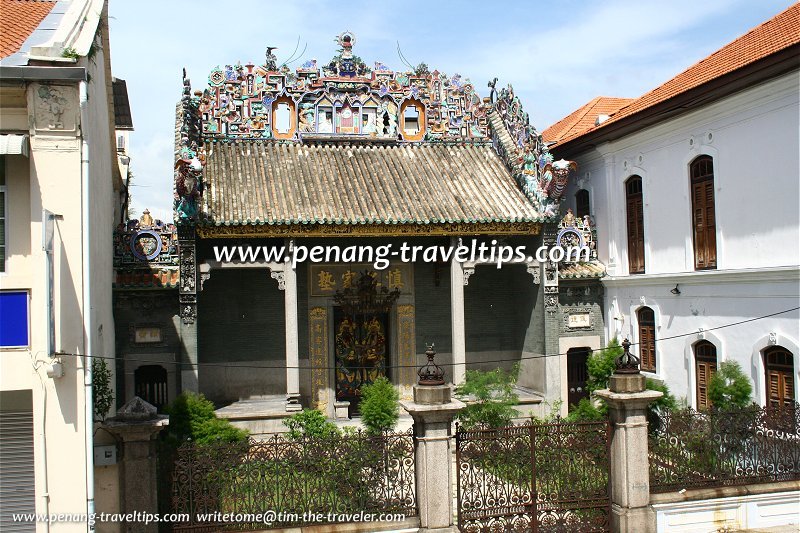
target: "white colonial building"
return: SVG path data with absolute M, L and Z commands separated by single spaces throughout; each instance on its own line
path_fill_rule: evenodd
M 605 307 L 608 336 L 631 339 L 648 375 L 666 381 L 673 393 L 699 409 L 708 405 L 706 390 L 710 374 L 722 360 L 736 360 L 753 381 L 755 400 L 762 405 L 789 402 L 799 397 L 800 341 L 798 305 L 800 298 L 800 188 L 798 55 L 800 51 L 800 5 L 796 4 L 638 99 L 597 98 L 544 131 L 555 155 L 578 162 L 577 178 L 566 195 L 578 217 L 589 214 L 597 221 L 600 260 L 606 263 Z
M 69 1 L 3 2 L 0 12 L 0 174 L 0 532 L 87 532 L 87 520 L 52 522 L 15 518 L 14 514 L 69 515 L 118 511 L 116 484 L 118 469 L 111 459 L 94 467 L 94 443 L 113 443 L 105 432 L 95 432 L 90 355 L 113 359 L 115 344 L 112 310 L 112 229 L 121 216 L 122 171 L 115 144 L 115 110 L 106 0 L 73 0 Z M 113 531 L 119 524 L 97 524 L 98 531 Z M 127 111 L 127 97 L 115 106 Z M 128 117 L 121 129 L 132 125 Z

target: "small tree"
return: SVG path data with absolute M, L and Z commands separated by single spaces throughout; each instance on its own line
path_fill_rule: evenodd
M 111 385 L 111 373 L 105 359 L 95 357 L 92 360 L 92 396 L 95 421 L 104 421 L 114 401 L 114 394 Z
M 474 427 L 485 426 L 497 428 L 508 425 L 518 412 L 512 407 L 520 402 L 514 389 L 520 365 L 515 365 L 509 373 L 500 368 L 489 371 L 470 370 L 466 372 L 465 380 L 455 391 L 457 397 L 467 402 L 468 406 L 460 412 L 457 418 L 467 429 Z
M 371 384 L 364 386 L 361 390 L 362 399 L 359 405 L 362 421 L 370 433 L 377 434 L 394 429 L 399 417 L 399 396 L 397 390 L 386 377 L 380 377 Z
M 593 352 L 587 360 L 587 369 L 588 373 L 587 388 L 591 394 L 598 390 L 607 388 L 609 379 L 615 369 L 615 359 L 623 353 L 623 349 L 615 336 L 608 344 L 607 347 L 601 350 Z
M 738 363 L 734 361 L 725 361 L 720 364 L 718 369 L 711 378 L 708 389 L 708 395 L 713 406 L 718 409 L 727 409 L 739 407 L 745 407 L 752 403 L 752 386 L 750 380 L 744 373 Z

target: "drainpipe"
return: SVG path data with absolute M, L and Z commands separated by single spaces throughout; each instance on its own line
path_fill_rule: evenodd
M 93 433 L 93 407 L 92 396 L 93 382 L 92 367 L 94 323 L 93 317 L 94 313 L 91 288 L 92 284 L 91 265 L 91 222 L 89 214 L 90 208 L 90 186 L 89 145 L 87 139 L 88 128 L 87 107 L 88 98 L 86 81 L 79 81 L 79 89 L 81 132 L 81 173 L 82 233 L 83 295 L 84 359 L 85 427 L 85 433 L 87 516 L 92 517 L 95 511 L 94 494 Z M 94 527 L 87 522 L 87 531 L 93 531 Z

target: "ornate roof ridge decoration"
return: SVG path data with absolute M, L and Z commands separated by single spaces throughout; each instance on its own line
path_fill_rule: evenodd
M 114 248 L 113 262 L 115 273 L 114 288 L 175 288 L 178 282 L 178 266 L 179 262 L 177 232 L 175 224 L 164 222 L 158 219 L 153 219 L 146 208 L 139 219 L 132 219 L 117 226 L 113 236 Z
M 187 223 L 194 222 L 197 217 L 199 202 L 204 188 L 203 175 L 203 169 L 205 161 L 201 131 L 200 94 L 191 95 L 191 85 L 184 68 L 183 77 L 183 91 L 180 106 L 180 126 L 179 137 L 176 149 L 176 159 L 174 171 L 174 218 L 177 223 Z
M 555 162 L 510 85 L 499 93 L 495 90 L 496 78 L 490 84 L 490 96 L 481 98 L 471 81 L 456 74 L 450 77 L 423 64 L 404 72 L 396 72 L 377 61 L 372 69 L 352 51 L 357 39 L 350 31 L 337 35 L 338 53 L 322 67 L 312 58 L 293 71 L 285 63 L 279 65 L 272 47 L 268 48 L 265 62 L 229 65 L 212 69 L 205 89 L 193 94 L 184 73 L 184 87 L 180 110 L 180 136 L 175 168 L 175 218 L 178 223 L 196 222 L 204 187 L 205 143 L 252 141 L 273 143 L 374 145 L 379 146 L 438 144 L 453 145 L 491 143 L 527 198 L 547 221 L 555 222 L 573 162 Z
M 557 220 L 559 204 L 563 198 L 570 173 L 577 169 L 577 164 L 572 161 L 560 160 L 555 162 L 540 134 L 530 123 L 529 114 L 525 112 L 519 99 L 514 93 L 513 85 L 509 85 L 501 90 L 490 112 L 490 120 L 493 142 L 496 150 L 518 182 L 523 191 L 543 216 L 553 221 Z M 496 77 L 489 85 L 494 100 Z
M 577 257 L 567 255 L 559 266 L 558 273 L 561 279 L 601 278 L 605 276 L 605 266 L 598 258 L 596 245 L 597 241 L 596 228 L 591 216 L 576 217 L 570 207 L 566 213 L 559 223 L 555 243 L 566 250 L 572 247 L 586 246 L 589 251 L 588 255 L 582 254 Z
M 270 47 L 265 64 L 241 63 L 212 68 L 206 89 L 201 92 L 200 104 L 202 133 L 205 138 L 287 139 L 300 142 L 307 136 L 332 139 L 342 135 L 376 140 L 386 138 L 401 142 L 452 140 L 473 141 L 488 140 L 489 130 L 486 118 L 491 102 L 477 94 L 472 83 L 458 74 L 450 77 L 436 70 L 431 72 L 424 63 L 409 71 L 395 72 L 379 61 L 371 68 L 352 51 L 357 39 L 351 32 L 344 32 L 336 37 L 338 52 L 329 62 L 319 66 L 316 59 L 309 60 L 293 71 L 285 64 L 279 66 Z

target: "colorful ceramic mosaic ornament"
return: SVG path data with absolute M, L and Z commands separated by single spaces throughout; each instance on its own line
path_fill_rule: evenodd
M 511 86 L 496 92 L 496 79 L 489 83 L 490 96 L 481 98 L 470 81 L 457 74 L 450 76 L 421 64 L 412 70 L 397 73 L 378 61 L 371 68 L 352 51 L 357 40 L 350 31 L 337 35 L 338 53 L 322 66 L 313 58 L 292 72 L 286 64 L 279 65 L 273 47 L 268 48 L 264 64 L 249 63 L 215 67 L 209 75 L 207 88 L 192 95 L 186 78 L 180 111 L 182 122 L 175 168 L 175 213 L 177 222 L 191 222 L 197 219 L 200 196 L 203 192 L 202 170 L 205 162 L 202 146 L 208 140 L 262 140 L 287 142 L 464 143 L 493 143 L 525 193 L 546 217 L 555 217 L 568 175 L 574 164 L 554 162 Z

